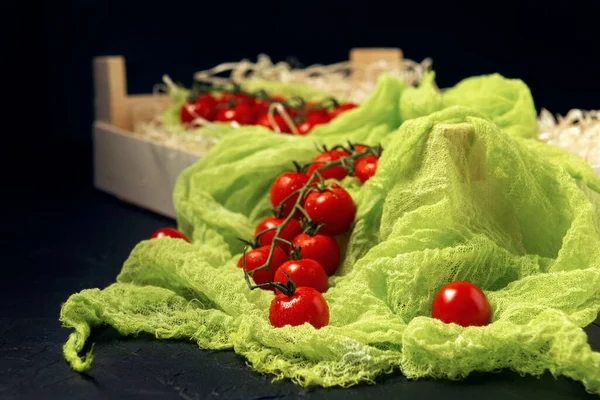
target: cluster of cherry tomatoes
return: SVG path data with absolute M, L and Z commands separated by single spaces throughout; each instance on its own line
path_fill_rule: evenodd
M 237 92 L 223 92 L 218 99 L 210 93 L 193 94 L 180 109 L 180 119 L 183 125 L 192 125 L 198 117 L 209 121 L 230 122 L 234 121 L 242 125 L 257 125 L 266 127 L 273 130 L 277 126 L 280 133 L 292 134 L 292 129 L 281 114 L 275 113 L 270 120 L 268 113 L 269 108 L 272 103 L 281 103 L 296 129 L 299 135 L 307 135 L 315 126 L 329 122 L 343 112 L 358 107 L 353 103 L 346 103 L 339 105 L 332 99 L 321 104 L 313 102 L 306 103 L 301 99 L 297 98 L 293 100 L 298 100 L 294 106 L 282 96 L 255 96 L 249 93 Z
M 237 265 L 244 270 L 246 281 L 251 289 L 274 290 L 275 294 L 270 306 L 269 319 L 273 327 L 296 326 L 308 323 L 318 329 L 329 324 L 329 308 L 322 294 L 328 290 L 328 277 L 334 275 L 340 264 L 340 249 L 334 237 L 349 230 L 354 220 L 356 209 L 352 198 L 345 189 L 334 183 L 325 184 L 326 179 L 342 180 L 350 173 L 364 182 L 375 174 L 381 147 L 377 146 L 350 145 L 348 149 L 339 146 L 329 151 L 325 150 L 304 167 L 297 166 L 298 172 L 284 172 L 276 178 L 270 189 L 270 200 L 275 215 L 262 220 L 256 227 L 254 241 L 250 244 L 252 249 L 244 252 Z M 483 326 L 489 324 L 491 317 L 491 308 L 484 293 L 476 286 L 468 282 L 456 281 L 443 286 L 435 296 L 432 305 L 432 317 L 447 323 L 455 323 L 462 326 Z M 184 234 L 172 228 L 164 228 L 154 233 L 151 238 L 171 237 L 190 241 Z M 251 276 L 254 286 L 249 282 Z
M 270 189 L 270 201 L 276 216 L 264 218 L 256 227 L 253 248 L 242 256 L 238 262 L 238 267 L 243 268 L 247 274 L 251 275 L 256 287 L 268 290 L 275 290 L 276 295 L 271 304 L 269 318 L 272 325 L 278 327 L 289 325 L 296 326 L 307 322 L 317 328 L 327 325 L 329 320 L 329 309 L 322 295 L 328 288 L 328 278 L 337 272 L 340 261 L 340 249 L 334 237 L 349 230 L 354 220 L 356 209 L 352 198 L 344 188 L 335 183 L 325 184 L 326 179 L 342 180 L 351 172 L 363 182 L 373 176 L 376 170 L 380 148 L 373 150 L 366 146 L 352 144 L 349 149 L 341 148 L 323 152 L 314 158 L 311 163 L 295 172 L 285 172 L 276 178 Z

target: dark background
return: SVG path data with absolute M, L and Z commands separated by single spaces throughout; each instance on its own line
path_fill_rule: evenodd
M 554 7 L 549 1 L 502 1 L 465 4 L 450 1 L 376 2 L 282 1 L 278 2 L 178 1 L 74 1 L 21 2 L 6 0 L 1 3 L 2 59 L 4 99 L 11 105 L 3 112 L 3 204 L 1 250 L 0 309 L 0 397 L 48 398 L 167 397 L 179 398 L 232 397 L 276 398 L 305 396 L 350 398 L 402 396 L 406 398 L 585 398 L 581 384 L 567 380 L 524 378 L 509 373 L 476 375 L 460 385 L 444 381 L 408 382 L 398 374 L 382 379 L 374 389 L 364 386 L 351 390 L 304 391 L 288 382 L 273 385 L 244 366 L 243 360 L 229 352 L 204 352 L 184 343 L 155 341 L 146 338 L 122 340 L 108 329 L 95 333 L 97 359 L 88 376 L 72 373 L 63 361 L 60 347 L 69 333 L 57 321 L 59 306 L 70 294 L 89 287 L 102 287 L 111 284 L 132 247 L 155 229 L 173 223 L 91 189 L 91 125 L 93 117 L 92 57 L 99 55 L 125 55 L 129 93 L 149 93 L 164 73 L 189 85 L 193 72 L 227 61 L 253 59 L 263 51 L 276 62 L 293 56 L 305 65 L 346 60 L 351 47 L 402 47 L 405 57 L 418 61 L 431 56 L 440 87 L 451 86 L 467 76 L 497 72 L 509 77 L 522 79 L 530 86 L 537 106 L 562 114 L 573 108 L 600 109 L 600 85 L 598 55 L 600 1 L 570 1 Z M 593 348 L 600 349 L 600 327 L 597 322 L 586 328 Z

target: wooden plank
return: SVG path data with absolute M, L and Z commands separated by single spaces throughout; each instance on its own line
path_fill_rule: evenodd
M 94 186 L 99 189 L 115 195 L 125 201 L 172 218 L 176 216 L 172 200 L 172 195 L 176 180 L 182 170 L 196 162 L 200 157 L 199 155 L 159 145 L 147 140 L 130 135 L 125 131 L 104 122 L 98 121 L 94 123 L 93 134 L 94 138 Z
M 130 110 L 131 116 L 132 129 L 134 129 L 139 123 L 148 122 L 166 110 L 170 103 L 170 96 L 162 94 L 158 95 L 128 95 L 127 100 L 128 106 Z
M 352 66 L 351 80 L 354 87 L 359 87 L 363 81 L 375 81 L 379 75 L 384 71 L 373 67 L 373 63 L 380 61 L 385 61 L 388 67 L 395 68 L 400 68 L 401 63 L 403 58 L 403 54 L 400 48 L 353 48 L 350 52 L 350 59 Z
M 119 127 L 130 130 L 132 129 L 131 116 L 129 105 L 127 101 L 126 72 L 125 74 L 125 59 L 121 56 L 108 56 L 104 57 L 96 57 L 93 61 L 94 82 L 95 96 L 95 108 L 96 120 L 107 122 Z

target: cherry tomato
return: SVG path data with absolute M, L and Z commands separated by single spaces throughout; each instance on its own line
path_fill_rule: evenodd
M 228 92 L 223 92 L 221 97 L 220 102 L 228 107 L 232 104 L 235 105 L 242 104 L 246 104 L 250 106 L 250 107 L 254 107 L 255 103 L 255 99 L 254 97 L 238 93 L 233 94 Z
M 360 145 L 356 145 L 354 148 L 354 151 L 357 153 L 359 153 L 367 149 L 367 146 Z
M 291 133 L 290 127 L 287 124 L 281 115 L 274 115 L 273 118 L 276 124 L 279 128 L 281 133 Z M 274 130 L 271 124 L 267 114 L 263 114 L 256 121 L 255 125 L 264 126 L 272 130 Z
M 339 267 L 340 259 L 340 251 L 337 242 L 329 236 L 321 234 L 317 234 L 313 236 L 302 232 L 291 241 L 295 246 L 300 248 L 300 253 L 303 259 L 310 259 L 319 263 L 323 268 L 328 276 L 333 275 Z
M 232 108 L 222 108 L 217 111 L 215 119 L 217 121 L 226 122 L 235 121 L 242 125 L 252 124 L 255 120 L 255 116 L 253 112 L 252 107 L 244 103 L 242 103 L 237 105 Z
M 328 278 L 323 268 L 317 261 L 308 259 L 303 259 L 299 260 L 290 260 L 282 264 L 275 273 L 273 281 L 287 284 L 289 279 L 285 276 L 284 272 L 289 276 L 297 287 L 311 287 L 322 293 L 328 290 Z M 282 293 L 276 288 L 274 289 L 277 294 Z
M 295 219 L 291 219 L 281 232 L 279 236 L 280 238 L 291 242 L 294 238 L 302 232 L 302 228 L 299 222 Z M 267 229 L 275 228 L 282 224 L 284 220 L 283 218 L 269 217 L 262 220 L 257 226 L 255 231 L 255 235 Z M 259 245 L 266 245 L 271 244 L 275 235 L 275 230 L 272 230 L 265 233 L 259 237 L 258 242 Z M 276 245 L 282 249 L 287 254 L 289 254 L 291 249 L 288 244 L 281 242 L 277 242 Z
M 196 101 L 196 105 L 200 108 L 200 111 L 202 111 L 203 115 L 201 114 L 202 117 L 210 121 L 213 121 L 216 115 L 218 102 L 213 96 L 209 94 L 204 94 L 206 95 L 199 96 Z
M 277 177 L 270 189 L 270 201 L 272 206 L 275 207 L 279 206 L 284 200 L 294 192 L 300 189 L 305 185 L 306 185 L 309 179 L 308 175 L 298 172 L 286 172 Z M 290 214 L 298 198 L 298 194 L 297 194 L 290 197 L 285 203 L 283 207 L 283 215 L 284 217 Z
M 263 284 L 272 281 L 276 270 L 282 264 L 288 259 L 285 253 L 277 246 L 273 254 L 269 268 L 259 270 L 251 276 L 256 284 Z M 263 265 L 267 262 L 271 246 L 269 245 L 265 245 L 251 250 L 245 253 L 246 267 L 246 271 L 249 272 Z M 239 268 L 243 268 L 243 263 L 244 255 L 239 260 L 237 265 Z M 261 289 L 271 290 L 271 287 L 264 287 Z
M 284 294 L 278 294 L 272 301 L 270 306 L 269 317 L 270 323 L 275 327 L 282 327 L 286 325 L 296 326 L 308 323 L 317 329 L 328 325 L 329 321 L 329 308 L 321 293 L 311 287 L 298 287 L 292 296 L 288 296 Z
M 150 238 L 151 239 L 157 239 L 165 237 L 175 238 L 182 239 L 190 243 L 190 241 L 183 233 L 176 229 L 172 228 L 162 228 L 154 232 Z
M 311 176 L 313 172 L 319 168 L 323 167 L 325 162 L 335 161 L 343 157 L 351 155 L 345 151 L 339 150 L 331 150 L 323 153 L 313 158 L 312 162 L 322 162 L 324 163 L 311 164 L 308 169 L 307 175 Z M 333 179 L 342 180 L 347 176 L 347 172 L 343 166 L 336 166 L 325 170 L 320 173 L 324 179 Z
M 285 102 L 285 98 L 282 96 L 275 95 L 273 96 L 272 96 L 270 101 L 268 100 L 256 100 L 256 104 L 254 106 L 254 111 L 256 115 L 262 115 L 267 113 L 272 102 L 276 102 L 281 103 Z M 285 109 L 287 110 L 289 114 L 289 110 Z
M 349 229 L 354 219 L 356 210 L 355 205 L 351 197 L 346 190 L 336 184 L 330 184 L 327 189 L 321 192 L 317 190 L 309 192 L 304 201 L 304 209 L 313 222 L 324 224 L 320 229 L 321 233 L 329 235 L 335 235 L 343 233 Z
M 375 174 L 377 169 L 378 159 L 371 155 L 366 157 L 361 158 L 356 161 L 354 175 L 363 183 L 370 178 Z
M 355 108 L 359 106 L 358 105 L 354 103 L 345 103 L 337 107 L 329 113 L 330 120 L 331 119 L 333 119 L 340 115 L 340 114 L 344 112 Z
M 327 121 L 327 122 L 330 120 L 329 113 L 326 108 L 314 108 L 318 106 L 318 102 L 307 102 L 305 105 L 307 113 L 307 117 L 314 116 L 312 115 L 317 115 L 321 117 Z
M 300 135 L 306 135 L 317 125 L 323 124 L 329 122 L 329 119 L 319 114 L 309 114 L 305 120 L 299 125 L 298 125 L 297 129 Z
M 446 323 L 455 323 L 463 327 L 472 326 L 484 326 L 490 323 L 491 316 L 491 309 L 485 294 L 476 286 L 468 282 L 462 281 L 457 281 L 444 285 L 435 296 L 432 305 L 432 317 L 440 320 Z
M 196 103 L 187 103 L 183 105 L 180 110 L 180 119 L 183 124 L 191 124 L 198 116 L 210 121 L 213 121 L 217 112 L 216 108 L 217 104 L 216 100 L 210 95 L 204 95 L 197 98 Z

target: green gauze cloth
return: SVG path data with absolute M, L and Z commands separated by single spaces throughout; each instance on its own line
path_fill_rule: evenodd
M 61 322 L 74 330 L 64 347 L 65 357 L 76 370 L 85 371 L 92 362 L 91 352 L 80 357 L 91 328 L 108 323 L 125 336 L 147 331 L 161 338 L 194 340 L 203 349 L 232 349 L 244 357 L 255 370 L 304 385 L 349 386 L 399 369 L 409 378 L 429 377 L 459 379 L 474 371 L 494 371 L 507 367 L 520 373 L 541 374 L 546 370 L 582 381 L 589 391 L 600 394 L 600 354 L 591 350 L 582 327 L 594 320 L 600 308 L 600 182 L 587 165 L 528 140 L 505 134 L 484 111 L 451 106 L 427 116 L 406 121 L 398 130 L 389 129 L 403 120 L 398 115 L 385 118 L 389 104 L 400 104 L 405 88 L 387 77 L 367 103 L 305 138 L 270 134 L 248 128 L 227 136 L 206 157 L 180 175 L 174 195 L 180 228 L 193 239 L 193 244 L 170 238 L 145 241 L 134 248 L 115 284 L 103 290 L 90 289 L 71 296 L 61 310 Z M 316 331 L 312 326 L 273 328 L 268 321 L 268 310 L 273 294 L 262 290 L 249 291 L 236 264 L 242 249 L 236 237 L 250 237 L 257 222 L 268 213 L 268 187 L 276 176 L 290 166 L 290 160 L 307 161 L 318 152 L 311 146 L 315 140 L 331 145 L 344 139 L 383 143 L 384 149 L 376 175 L 360 187 L 352 177 L 342 183 L 349 188 L 358 209 L 342 267 L 325 294 L 331 313 L 330 325 Z M 493 321 L 487 327 L 462 327 L 430 318 L 432 298 L 440 287 L 453 280 L 468 280 L 483 289 L 492 305 Z
M 432 70 L 424 76 L 417 88 L 408 88 L 402 95 L 399 108 L 401 118 L 405 120 L 428 115 L 433 112 L 457 105 L 466 106 L 483 114 L 510 135 L 531 138 L 537 137 L 538 130 L 537 115 L 529 88 L 523 81 L 516 79 L 507 79 L 498 74 L 472 77 L 465 79 L 453 87 L 440 92 L 434 82 L 435 74 Z

